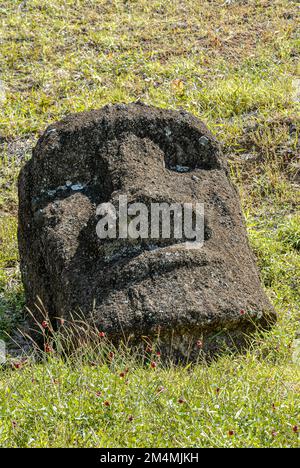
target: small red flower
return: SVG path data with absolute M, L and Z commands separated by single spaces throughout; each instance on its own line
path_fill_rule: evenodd
M 233 436 L 234 435 L 234 431 L 233 430 L 229 430 L 228 433 L 229 436 Z
M 20 369 L 22 367 L 22 363 L 20 362 L 17 362 L 13 363 L 14 368 L 16 369 Z
M 157 357 L 160 357 L 161 356 L 161 352 L 159 351 L 156 352 Z
M 199 349 L 202 349 L 203 347 L 203 341 L 202 340 L 198 340 L 196 344 Z
M 44 345 L 44 349 L 46 353 L 50 353 L 53 352 L 53 348 L 48 344 L 47 343 Z
M 119 374 L 120 378 L 124 378 L 125 376 L 125 372 L 122 372 Z
M 152 367 L 153 369 L 157 367 L 157 363 L 154 361 L 152 361 L 150 365 L 151 365 L 151 369 Z
M 103 331 L 99 331 L 98 335 L 99 335 L 100 338 L 104 338 L 105 336 L 105 332 Z
M 244 309 L 241 309 L 240 311 L 240 315 L 245 315 L 245 313 L 246 313 Z
M 294 433 L 298 433 L 298 426 L 296 425 L 295 426 L 294 425 L 292 429 Z
M 47 329 L 48 327 L 48 323 L 45 319 L 44 322 L 43 320 L 41 324 L 44 329 Z
M 131 414 L 128 418 L 128 421 L 131 422 L 133 421 L 133 417 Z
M 178 401 L 178 403 L 182 404 L 186 402 L 185 401 L 183 398 L 179 398 Z
M 110 402 L 107 400 L 105 400 L 103 404 L 105 405 L 103 406 L 109 407 L 110 406 Z

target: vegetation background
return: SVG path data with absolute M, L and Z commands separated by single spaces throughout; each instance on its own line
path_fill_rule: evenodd
M 258 260 L 263 283 L 279 315 L 278 324 L 267 334 L 256 334 L 244 355 L 223 355 L 208 367 L 200 354 L 197 366 L 163 366 L 153 349 L 144 361 L 140 356 L 130 357 L 125 350 L 112 353 L 104 339 L 93 349 L 83 349 L 67 359 L 59 352 L 47 352 L 38 363 L 20 359 L 0 368 L 0 446 L 8 447 L 100 447 L 294 447 L 299 446 L 300 368 L 299 315 L 300 281 L 300 219 L 299 104 L 300 100 L 299 53 L 299 2 L 287 0 L 175 0 L 171 1 L 121 0 L 0 0 L 0 337 L 4 340 L 22 324 L 23 291 L 20 279 L 16 236 L 17 222 L 17 201 L 16 182 L 20 168 L 30 156 L 32 146 L 48 124 L 69 113 L 98 108 L 109 102 L 131 102 L 139 99 L 153 105 L 176 109 L 183 108 L 201 118 L 221 141 L 241 196 L 250 239 Z

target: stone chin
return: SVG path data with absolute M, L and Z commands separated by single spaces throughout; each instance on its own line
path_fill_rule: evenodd
M 172 356 L 181 359 L 196 357 L 199 351 L 196 347 L 197 340 L 201 338 L 204 344 L 204 350 L 211 354 L 220 351 L 223 346 L 240 347 L 245 344 L 245 335 L 254 330 L 257 325 L 268 327 L 274 320 L 275 316 L 266 299 L 259 302 L 253 294 L 255 287 L 260 287 L 255 271 L 244 277 L 240 274 L 235 274 L 234 269 L 229 269 L 225 259 L 209 251 L 204 246 L 201 250 L 189 251 L 180 245 L 163 247 L 150 252 L 144 252 L 129 259 L 118 260 L 114 265 L 109 265 L 96 282 L 94 273 L 86 277 L 88 283 L 94 285 L 88 300 L 81 289 L 71 288 L 76 292 L 69 302 L 75 305 L 81 304 L 81 298 L 86 297 L 79 309 L 86 311 L 91 310 L 93 301 L 93 319 L 99 330 L 105 330 L 114 342 L 118 342 L 121 335 L 127 341 L 129 337 L 132 344 L 139 344 L 143 335 L 155 340 L 159 336 L 160 347 L 168 357 Z M 250 277 L 253 282 L 253 289 L 247 286 Z M 246 317 L 239 312 L 244 308 L 248 312 Z M 80 287 L 87 291 L 87 284 Z M 87 302 L 91 306 L 86 308 Z
M 203 123 L 188 113 L 163 110 L 136 104 L 103 107 L 98 111 L 72 115 L 48 128 L 35 147 L 32 158 L 21 171 L 19 182 L 19 243 L 22 276 L 25 289 L 27 305 L 39 320 L 39 310 L 34 306 L 39 296 L 53 321 L 55 317 L 69 318 L 78 311 L 95 323 L 117 342 L 130 335 L 136 344 L 144 335 L 155 337 L 159 331 L 162 349 L 177 359 L 196 356 L 195 342 L 203 337 L 204 348 L 209 352 L 219 351 L 223 343 L 239 345 L 244 342 L 244 333 L 253 330 L 256 325 L 267 326 L 274 322 L 276 315 L 262 288 L 254 257 L 249 247 L 238 195 L 229 178 L 226 164 L 218 144 Z M 146 239 L 133 241 L 99 239 L 96 232 L 98 219 L 96 211 L 99 204 L 115 204 L 120 195 L 126 195 L 130 203 L 143 203 L 148 206 L 156 202 L 179 203 L 203 203 L 205 212 L 204 243 L 200 249 L 187 249 L 184 244 L 187 240 Z M 241 308 L 247 313 L 240 315 Z

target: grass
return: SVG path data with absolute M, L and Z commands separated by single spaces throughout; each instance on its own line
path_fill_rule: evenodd
M 91 355 L 82 353 L 75 359 L 63 360 L 58 356 L 47 357 L 44 362 L 5 372 L 1 385 L 1 414 L 3 422 L 1 437 L 3 446 L 24 447 L 59 447 L 63 446 L 82 447 L 245 447 L 293 447 L 299 444 L 299 435 L 296 431 L 299 415 L 300 385 L 297 379 L 297 368 L 277 363 L 269 356 L 262 360 L 254 351 L 233 361 L 231 356 L 224 356 L 209 367 L 200 361 L 194 368 L 159 367 L 143 366 L 137 358 L 133 360 L 119 352 L 111 363 L 107 364 L 100 358 L 104 351 L 99 344 L 93 366 L 87 358 Z
M 4 338 L 21 323 L 24 298 L 20 278 L 16 237 L 17 209 L 16 181 L 20 167 L 30 155 L 30 148 L 45 126 L 71 112 L 98 108 L 109 102 L 129 102 L 139 99 L 149 104 L 176 109 L 183 108 L 200 117 L 223 143 L 223 149 L 241 197 L 251 245 L 256 253 L 264 286 L 278 313 L 278 322 L 270 333 L 253 337 L 250 348 L 244 355 L 224 355 L 208 366 L 200 356 L 197 365 L 190 367 L 165 366 L 160 361 L 155 369 L 123 351 L 117 351 L 112 362 L 106 361 L 107 345 L 100 343 L 96 349 L 87 348 L 66 359 L 59 353 L 44 353 L 40 361 L 15 362 L 0 371 L 0 445 L 30 447 L 90 446 L 169 447 L 299 447 L 300 405 L 299 301 L 300 297 L 300 238 L 299 85 L 299 38 L 297 34 L 299 4 L 289 0 L 210 1 L 196 2 L 189 0 L 168 2 L 158 1 L 34 0 L 5 2 L 0 0 L 0 81 L 0 322 L 0 338 Z M 129 367 L 125 379 L 119 374 Z

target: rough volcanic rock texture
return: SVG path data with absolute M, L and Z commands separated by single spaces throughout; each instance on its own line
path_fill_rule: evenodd
M 254 323 L 265 325 L 275 319 L 275 312 L 263 292 L 253 256 L 249 248 L 238 196 L 229 178 L 227 168 L 217 143 L 203 123 L 188 113 L 158 109 L 139 104 L 106 106 L 98 111 L 72 115 L 50 126 L 38 141 L 31 159 L 22 170 L 19 181 L 19 244 L 22 274 L 28 308 L 40 319 L 35 303 L 38 295 L 54 323 L 57 317 L 67 318 L 79 311 L 115 340 L 131 335 L 137 343 L 142 336 L 154 337 L 160 329 L 161 347 L 175 356 L 194 355 L 197 340 L 202 339 L 205 351 L 219 350 L 223 342 L 239 344 L 243 343 L 243 333 L 253 328 Z M 203 202 L 205 209 L 205 245 L 200 250 L 188 250 L 180 243 L 170 240 L 100 240 L 96 234 L 96 206 L 103 202 L 117 203 L 119 195 L 127 195 L 129 202 L 144 202 L 149 206 L 151 202 Z

